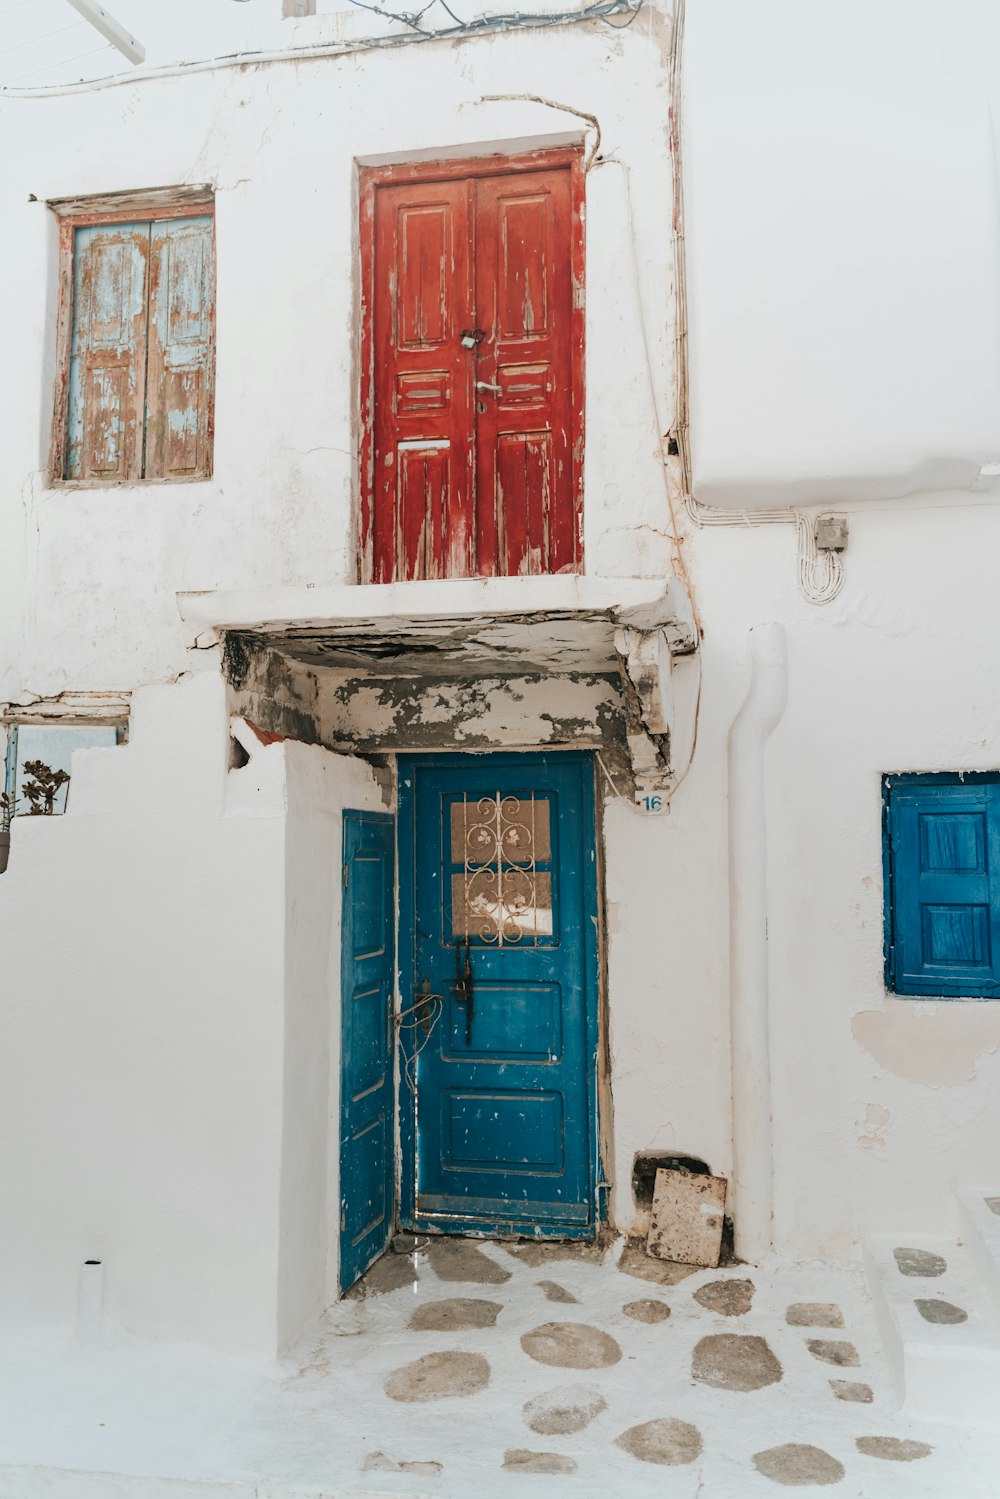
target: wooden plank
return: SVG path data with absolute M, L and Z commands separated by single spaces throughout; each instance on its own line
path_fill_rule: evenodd
M 133 223 L 77 229 L 74 236 L 72 334 L 67 411 L 67 457 L 64 477 L 111 482 L 141 478 L 146 355 L 146 312 L 150 225 Z
M 154 222 L 151 227 L 148 366 L 146 394 L 145 451 L 144 476 L 149 479 L 206 477 L 211 473 L 214 412 L 214 352 L 215 290 L 213 220 L 209 215 L 194 218 Z

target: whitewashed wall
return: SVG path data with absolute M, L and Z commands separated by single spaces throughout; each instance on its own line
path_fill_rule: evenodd
M 0 632 L 13 647 L 0 658 L 0 698 L 170 679 L 186 665 L 173 595 L 181 590 L 351 581 L 355 578 L 357 163 L 423 153 L 452 154 L 580 139 L 584 126 L 574 115 L 532 103 L 478 103 L 486 93 L 537 93 L 599 116 L 604 145 L 630 172 L 654 371 L 665 413 L 671 348 L 666 52 L 670 28 L 661 10 L 652 7 L 622 35 L 597 24 L 245 69 L 227 68 L 43 100 L 0 98 L 0 228 L 7 270 L 0 293 L 6 345 L 17 352 L 0 373 L 5 458 L 0 483 L 6 542 L 0 550 Z M 217 187 L 218 338 L 215 473 L 211 482 L 74 491 L 47 486 L 55 349 L 56 227 L 43 199 L 205 181 Z M 621 165 L 606 165 L 588 178 L 587 253 L 593 287 L 588 309 L 589 388 L 586 535 L 589 569 L 609 574 L 655 576 L 669 565 L 656 421 L 639 324 Z M 315 18 L 316 35 L 342 18 Z
M 789 704 L 768 748 L 770 917 L 777 1247 L 796 1255 L 851 1253 L 870 1230 L 952 1228 L 952 1184 L 998 1185 L 992 1147 L 1000 1122 L 998 1006 L 887 1000 L 882 984 L 880 773 L 999 766 L 1000 689 L 993 648 L 999 517 L 987 466 L 1000 458 L 997 182 L 983 108 L 998 24 L 984 2 L 964 0 L 942 25 L 923 4 L 816 8 L 689 0 L 684 90 L 694 489 L 702 501 L 734 507 L 815 502 L 850 513 L 845 589 L 833 605 L 811 608 L 798 594 L 791 527 L 711 529 L 685 543 L 705 633 L 697 756 L 667 818 L 646 821 L 612 798 L 605 814 L 616 1221 L 629 1225 L 632 1157 L 651 1148 L 700 1155 L 724 1173 L 731 1163 L 725 743 L 746 689 L 748 627 L 778 619 L 789 633 Z M 177 591 L 349 580 L 354 569 L 355 160 L 565 136 L 573 121 L 534 104 L 477 105 L 482 92 L 534 91 L 599 115 L 606 149 L 628 164 L 660 431 L 673 423 L 667 22 L 652 8 L 621 35 L 597 26 L 154 81 L 44 102 L 0 99 L 0 229 L 8 271 L 0 291 L 8 347 L 0 378 L 4 460 L 0 481 L 0 698 L 166 684 L 189 669 L 173 598 Z M 213 661 L 204 675 L 139 695 L 132 746 L 79 758 L 66 819 L 17 827 L 11 870 L 0 883 L 5 1019 L 0 1129 L 28 1143 L 1 1160 L 13 1228 L 8 1325 L 71 1324 L 79 1259 L 106 1253 L 113 1315 L 137 1331 L 261 1349 L 287 1341 L 331 1289 L 336 1153 L 321 1118 L 335 1118 L 337 812 L 347 802 L 377 805 L 369 773 L 313 750 L 266 748 L 227 780 L 228 730 Z M 41 198 L 181 182 L 216 183 L 220 271 L 216 475 L 210 483 L 71 493 L 43 479 L 54 370 L 55 231 Z M 669 566 L 669 528 L 618 166 L 588 178 L 588 568 L 611 575 L 651 575 Z M 38 907 L 46 899 L 61 911 L 58 944 Z M 929 157 L 927 118 L 939 120 L 944 147 Z M 312 1046 L 326 1019 L 329 1050 Z

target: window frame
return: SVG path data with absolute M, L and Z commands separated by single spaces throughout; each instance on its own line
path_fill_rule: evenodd
M 930 988 L 900 988 L 896 961 L 896 930 L 898 923 L 896 904 L 897 879 L 892 842 L 892 793 L 894 789 L 905 790 L 927 787 L 994 785 L 1000 788 L 1000 771 L 969 771 L 883 773 L 881 777 L 883 892 L 883 953 L 885 990 L 888 997 L 910 1002 L 951 1003 L 994 1003 L 1000 1001 L 1000 993 L 971 992 L 975 987 L 974 982 L 957 979 L 954 983 L 931 992 Z M 997 870 L 997 897 L 990 890 L 991 906 L 1000 900 L 1000 870 Z
M 58 293 L 56 319 L 56 365 L 48 476 L 50 486 L 68 490 L 118 489 L 136 486 L 208 483 L 214 475 L 214 383 L 216 348 L 215 302 L 213 297 L 212 326 L 212 365 L 210 375 L 207 442 L 208 466 L 205 475 L 109 478 L 67 478 L 69 447 L 69 398 L 73 335 L 75 242 L 77 229 L 142 221 L 163 221 L 210 215 L 213 223 L 213 254 L 215 250 L 215 189 L 209 184 L 193 185 L 48 200 L 46 205 L 57 219 L 58 241 Z

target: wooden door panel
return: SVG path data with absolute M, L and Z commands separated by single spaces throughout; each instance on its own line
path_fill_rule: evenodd
M 582 476 L 582 234 L 579 162 L 574 153 L 561 152 L 550 165 L 498 170 L 492 162 L 451 178 L 440 166 L 428 169 L 432 180 L 422 182 L 415 168 L 376 169 L 362 206 L 365 267 L 365 347 L 370 375 L 362 405 L 366 425 L 362 469 L 363 578 L 381 583 L 399 579 L 538 574 L 578 570 L 582 566 L 580 515 Z
M 382 188 L 376 193 L 374 213 L 375 246 L 373 328 L 374 392 L 372 576 L 376 583 L 415 577 L 467 576 L 472 569 L 471 467 L 473 442 L 469 353 L 461 344 L 461 330 L 469 325 L 471 306 L 471 257 L 468 184 L 461 181 Z
M 425 1031 L 401 1030 L 402 1075 L 412 1081 L 400 1092 L 403 1177 L 401 1220 L 408 1227 L 456 1232 L 530 1233 L 544 1237 L 586 1237 L 595 1231 L 597 896 L 594 857 L 593 764 L 587 755 L 568 754 L 423 757 L 401 764 L 401 919 L 408 949 L 400 965 L 403 1006 L 428 993 Z
M 536 173 L 514 173 L 477 182 L 477 311 L 487 332 L 477 360 L 477 380 L 495 390 L 481 390 L 477 413 L 477 508 L 480 562 L 484 571 L 534 575 L 573 569 L 577 563 L 572 446 L 572 375 L 571 176 L 568 168 Z

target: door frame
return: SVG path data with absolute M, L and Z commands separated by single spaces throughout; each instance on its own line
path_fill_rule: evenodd
M 585 435 L 585 187 L 584 144 L 484 156 L 451 156 L 440 159 L 359 167 L 359 347 L 357 420 L 359 435 L 357 530 L 357 582 L 368 585 L 375 580 L 371 548 L 374 520 L 375 353 L 374 348 L 375 257 L 375 193 L 382 186 L 503 175 L 556 168 L 569 168 L 571 200 L 571 274 L 573 290 L 571 332 L 571 374 L 573 390 L 573 427 L 571 451 L 579 451 L 573 491 L 574 522 L 578 530 L 577 573 L 583 573 L 585 564 L 583 522 Z
M 562 1226 L 555 1234 L 535 1233 L 539 1239 L 595 1239 L 607 1217 L 607 1197 L 603 1163 L 602 1097 L 601 1068 L 606 1051 L 602 1032 L 606 1008 L 603 1002 L 603 862 L 599 845 L 596 751 L 527 749 L 515 751 L 402 754 L 397 757 L 397 986 L 400 1011 L 406 1012 L 415 1002 L 416 969 L 415 950 L 415 783 L 406 773 L 420 766 L 453 770 L 461 759 L 494 765 L 500 770 L 523 766 L 526 760 L 570 761 L 591 769 L 582 776 L 582 809 L 584 825 L 594 830 L 590 859 L 583 849 L 585 911 L 583 957 L 586 1016 L 586 1082 L 590 1221 L 578 1225 Z M 404 1068 L 414 1031 L 402 1025 L 397 1028 L 396 1059 L 399 1180 L 397 1196 L 399 1227 L 424 1233 L 503 1238 L 524 1238 L 524 1230 L 513 1232 L 500 1221 L 472 1218 L 457 1220 L 453 1230 L 419 1220 L 416 1213 L 416 1098 L 406 1085 Z

